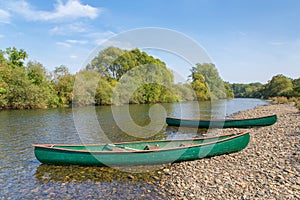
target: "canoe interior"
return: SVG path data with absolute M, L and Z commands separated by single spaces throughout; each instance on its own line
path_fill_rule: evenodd
M 221 128 L 247 128 L 263 126 L 269 126 L 274 124 L 277 120 L 277 115 L 273 115 L 269 116 L 266 116 L 257 118 L 239 119 L 227 119 L 221 120 L 215 119 L 217 120 L 211 119 L 213 120 L 192 119 L 184 119 L 169 117 L 166 118 L 166 123 L 170 126 L 184 126 L 188 127 L 209 128 L 214 128 L 212 127 Z
M 192 160 L 240 151 L 248 145 L 250 138 L 249 132 L 226 135 L 207 138 L 179 140 L 161 141 L 143 141 L 96 145 L 70 145 L 60 144 L 56 145 L 46 144 L 39 144 L 33 145 L 36 158 L 42 163 L 46 164 L 63 165 L 105 166 L 119 166 L 142 165 L 148 165 L 178 162 Z M 150 146 L 154 147 L 158 144 L 158 148 L 148 149 L 144 148 Z
M 119 152 L 130 151 L 145 151 L 147 146 L 152 147 L 159 146 L 159 148 L 153 148 L 153 150 L 171 149 L 174 148 L 190 146 L 199 145 L 205 143 L 214 142 L 225 139 L 231 137 L 238 135 L 236 134 L 228 134 L 230 135 L 217 136 L 213 137 L 201 138 L 188 139 L 174 140 L 162 140 L 144 141 L 126 142 L 110 144 L 86 144 L 82 145 L 62 144 L 52 144 L 32 145 L 34 146 L 52 149 L 62 150 L 69 151 L 80 151 L 85 152 L 83 151 L 94 152 L 114 152 L 121 151 Z

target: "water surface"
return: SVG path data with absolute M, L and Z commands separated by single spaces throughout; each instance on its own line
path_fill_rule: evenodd
M 156 108 L 151 105 L 134 105 L 113 107 L 108 106 L 77 108 L 63 108 L 43 110 L 22 110 L 0 111 L 0 181 L 0 199 L 69 199 L 103 198 L 144 199 L 163 198 L 160 187 L 154 184 L 161 174 L 159 166 L 155 170 L 142 168 L 142 173 L 133 173 L 139 171 L 138 167 L 126 170 L 103 167 L 55 166 L 42 165 L 34 156 L 32 143 L 101 143 L 150 139 L 169 139 L 193 136 L 199 133 L 187 133 L 183 131 L 178 133 L 176 129 L 170 129 L 165 125 L 164 116 L 192 118 L 194 117 L 211 118 L 225 117 L 241 110 L 251 109 L 256 106 L 269 104 L 265 101 L 254 99 L 233 99 L 210 102 L 204 102 L 200 104 L 193 102 L 169 104 L 161 104 Z M 118 126 L 123 123 L 128 124 L 135 124 L 133 129 L 130 125 L 124 129 Z M 160 127 L 156 132 L 146 135 L 157 127 Z M 142 131 L 136 131 L 139 127 Z

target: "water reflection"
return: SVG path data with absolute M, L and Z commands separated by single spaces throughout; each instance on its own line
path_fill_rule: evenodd
M 81 197 L 91 189 L 90 194 L 100 193 L 98 196 L 120 198 L 120 191 L 125 191 L 123 197 L 127 197 L 130 191 L 126 191 L 130 186 L 133 192 L 144 194 L 148 189 L 154 191 L 155 187 L 147 182 L 159 178 L 160 167 L 155 167 L 156 171 L 150 171 L 140 175 L 137 173 L 131 173 L 130 169 L 122 170 L 115 168 L 84 167 L 74 166 L 57 166 L 41 165 L 34 156 L 32 143 L 51 143 L 55 144 L 59 143 L 78 144 L 82 143 L 74 124 L 72 109 L 68 108 L 60 108 L 58 109 L 38 110 L 0 111 L 0 180 L 5 180 L 0 182 L 0 199 L 18 199 L 22 197 L 25 199 L 35 199 L 36 196 L 40 195 L 46 199 L 64 199 L 68 198 L 69 192 L 74 192 L 74 197 L 78 196 Z M 134 137 L 122 131 L 117 125 L 112 114 L 110 106 L 92 107 L 96 114 L 96 118 L 108 139 L 113 142 L 142 140 L 146 138 Z M 205 102 L 200 104 L 200 116 L 205 117 L 216 116 L 226 107 L 226 115 L 229 115 L 240 110 L 250 109 L 256 106 L 266 104 L 265 101 L 254 99 L 234 99 L 221 101 L 217 103 L 221 110 L 210 110 L 209 103 Z M 146 139 L 177 139 L 183 137 L 199 137 L 204 130 L 184 128 L 179 130 L 174 127 L 167 127 L 165 124 L 158 133 Z M 165 108 L 167 116 L 191 118 L 199 115 L 195 110 L 195 102 L 188 103 L 168 104 L 160 104 Z M 132 120 L 138 125 L 143 126 L 150 123 L 149 110 L 152 105 L 130 105 L 129 109 Z M 93 125 L 89 123 L 82 123 L 82 127 L 89 143 L 99 143 L 103 141 Z M 80 108 L 83 112 L 84 121 L 89 121 L 90 113 L 88 108 Z M 61 182 L 68 182 L 67 187 L 63 186 Z M 157 197 L 157 193 L 153 193 L 151 197 Z M 58 194 L 52 198 L 51 193 Z M 128 177 L 133 174 L 133 179 Z M 132 170 L 137 172 L 137 168 Z
M 43 164 L 38 166 L 35 174 L 36 179 L 42 183 L 46 183 L 51 181 L 58 182 L 83 182 L 87 181 L 98 182 L 102 182 L 125 181 L 130 180 L 136 182 L 148 182 L 156 181 L 160 178 L 162 173 L 161 169 L 168 165 L 142 166 L 137 166 L 123 167 L 116 168 L 102 167 L 94 167 L 72 166 L 61 166 L 47 165 Z M 135 173 L 139 171 L 142 173 Z M 154 171 L 153 169 L 158 169 Z

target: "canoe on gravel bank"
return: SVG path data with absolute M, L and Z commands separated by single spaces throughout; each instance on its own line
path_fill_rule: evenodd
M 81 145 L 59 144 L 33 144 L 35 156 L 41 163 L 57 165 L 73 165 L 96 166 L 119 166 L 142 165 L 147 165 L 169 163 L 192 160 L 240 151 L 244 149 L 248 145 L 250 138 L 249 132 L 243 132 L 245 133 L 230 134 L 219 136 L 186 139 L 174 140 L 159 140 L 141 141 L 106 144 L 89 144 Z
M 239 119 L 212 120 L 208 120 L 190 119 L 186 119 L 167 117 L 166 119 L 166 123 L 170 126 L 179 126 L 188 127 L 209 128 L 249 128 L 254 127 L 269 126 L 274 124 L 277 120 L 277 115 L 272 115 L 270 116 L 261 117 L 257 118 Z

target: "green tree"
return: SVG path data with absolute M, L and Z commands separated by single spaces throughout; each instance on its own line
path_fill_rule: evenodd
M 210 99 L 209 90 L 209 89 L 205 81 L 205 77 L 200 73 L 198 73 L 194 71 L 192 71 L 192 76 L 193 82 L 192 80 L 191 86 L 194 90 L 196 95 L 196 99 L 195 100 L 203 101 L 208 100 Z
M 296 79 L 294 79 L 293 82 L 293 96 L 296 97 L 300 97 L 300 78 Z
M 115 62 L 117 58 L 118 58 L 123 54 L 126 52 L 118 48 L 114 47 L 111 46 L 99 52 L 97 56 L 91 61 L 91 63 L 86 66 L 86 70 L 92 70 L 96 71 L 102 76 L 107 79 L 116 79 L 117 73 L 117 67 L 114 62 Z
M 7 48 L 6 50 L 6 54 L 8 55 L 8 64 L 12 66 L 13 67 L 24 67 L 24 62 L 25 60 L 28 56 L 27 52 L 22 49 L 19 50 L 15 47 L 11 48 Z
M 56 102 L 57 97 L 56 92 L 52 83 L 51 84 L 50 76 L 46 69 L 45 68 L 41 63 L 34 61 L 29 61 L 27 65 L 27 74 L 28 78 L 32 84 L 31 87 L 35 89 L 33 90 L 37 92 L 34 94 L 35 102 L 36 102 L 34 106 L 35 107 L 41 107 L 41 108 L 57 106 L 57 100 Z
M 57 93 L 57 104 L 62 105 L 60 106 L 68 105 L 72 104 L 73 93 L 73 89 L 75 78 L 75 76 L 69 73 L 69 71 L 67 67 L 62 65 L 63 66 L 56 67 L 54 71 L 54 77 L 53 84 L 54 82 L 54 87 Z
M 24 67 L 17 67 L 10 65 L 9 65 L 3 70 L 3 74 L 2 79 L 7 85 L 6 90 L 6 106 L 4 107 L 7 107 L 15 109 L 22 109 L 31 108 L 32 102 L 32 90 L 34 90 L 35 89 L 31 87 L 31 83 L 28 79 L 26 71 Z M 33 91 L 33 94 L 35 94 L 35 91 Z
M 27 71 L 29 80 L 31 80 L 33 84 L 37 85 L 41 85 L 44 82 L 49 81 L 47 76 L 47 72 L 43 65 L 41 63 L 32 61 L 29 61 L 27 65 Z
M 232 86 L 229 82 L 224 82 L 225 89 L 226 93 L 226 97 L 229 98 L 234 98 L 234 92 Z
M 117 87 L 117 91 L 115 93 L 114 103 L 118 104 L 127 103 L 154 103 L 166 101 L 173 99 L 177 100 L 178 99 L 176 95 L 171 95 L 170 91 L 167 89 L 172 82 L 173 84 L 173 73 L 167 68 L 165 63 L 137 49 L 127 50 L 123 50 L 114 47 L 110 47 L 100 52 L 99 53 L 86 68 L 89 71 L 95 71 L 100 73 L 101 80 L 98 86 L 96 96 L 95 95 L 96 104 L 103 104 L 103 100 L 102 96 L 107 98 L 103 98 L 108 100 L 111 96 L 109 91 L 115 87 Z M 107 85 L 107 91 L 102 85 Z M 109 83 L 103 81 L 105 78 Z
M 1 49 L 0 51 L 0 109 L 6 107 L 7 107 L 7 98 L 6 96 L 7 92 L 7 88 L 8 86 L 4 80 L 5 76 L 6 76 L 5 72 L 6 72 L 7 65 L 7 61 L 5 57 L 4 58 L 4 53 Z
M 101 77 L 100 76 L 98 72 L 94 71 L 89 71 L 85 70 L 77 73 L 76 72 L 75 79 L 73 93 L 73 100 L 72 104 L 76 106 L 92 105 L 96 105 L 95 97 L 98 85 L 98 83 Z
M 235 83 L 231 85 L 233 86 L 232 87 L 234 92 L 234 96 L 238 98 L 260 98 L 262 97 L 262 93 L 263 85 L 260 83 L 241 84 L 239 84 Z
M 287 97 L 291 97 L 293 90 L 293 84 L 291 79 L 284 76 L 285 75 L 280 74 L 273 77 L 272 78 L 265 86 L 263 92 L 264 98 L 275 97 L 283 96 Z
M 150 56 L 146 53 L 141 51 L 139 49 L 135 49 L 128 51 L 123 51 L 125 52 L 114 61 L 113 67 L 116 73 L 115 72 L 115 77 L 112 77 L 117 80 L 118 80 L 127 72 L 135 67 L 150 64 L 155 64 L 163 66 L 165 66 L 165 63 L 164 63 L 158 59 L 153 58 L 155 57 Z
M 179 83 L 175 84 L 172 84 L 171 89 L 171 93 L 172 91 L 173 95 L 176 95 L 177 99 L 177 101 L 192 101 L 196 99 L 195 92 L 193 88 L 192 89 L 191 84 L 185 83 Z M 173 101 L 169 101 L 167 102 L 171 102 Z
M 210 98 L 213 99 L 219 99 L 226 98 L 226 94 L 223 81 L 219 75 L 219 74 L 214 64 L 210 63 L 205 63 L 203 64 L 196 64 L 196 67 L 192 69 L 192 71 L 195 70 L 197 74 L 198 73 L 199 73 L 203 75 L 205 79 L 205 83 L 206 83 L 209 89 L 210 93 Z
M 210 63 L 199 64 L 199 63 L 194 67 L 192 69 L 192 75 L 193 82 L 198 82 L 193 84 L 194 85 L 193 87 L 197 88 L 198 91 L 204 89 L 203 83 L 203 78 L 198 78 L 196 77 L 201 75 L 204 77 L 204 81 L 207 88 L 208 87 L 210 94 L 209 92 L 210 99 L 215 99 L 226 98 L 226 93 L 223 80 L 221 79 L 217 70 L 214 64 Z M 201 96 L 206 97 L 206 92 L 205 90 L 204 90 L 204 94 Z
M 173 75 L 169 69 L 168 70 L 164 63 L 158 64 L 154 63 L 150 63 L 134 68 L 126 73 L 120 80 L 118 84 L 116 85 L 116 89 L 114 99 L 114 103 L 118 104 L 129 103 L 155 103 L 162 102 L 165 97 L 170 95 L 169 91 L 167 92 L 168 88 L 170 88 L 173 81 Z
M 98 84 L 96 90 L 95 97 L 95 101 L 96 105 L 108 105 L 112 104 L 112 97 L 113 87 L 106 79 L 102 78 L 100 78 L 98 82 Z

